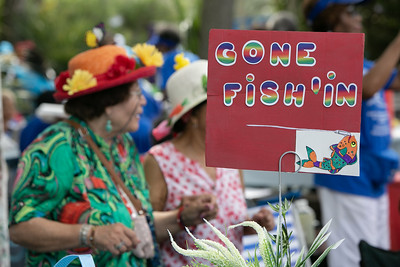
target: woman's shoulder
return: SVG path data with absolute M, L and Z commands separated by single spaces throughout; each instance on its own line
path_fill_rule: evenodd
M 25 167 L 30 170 L 30 164 L 35 164 L 35 160 L 40 159 L 41 164 L 39 168 L 31 171 L 44 172 L 48 171 L 49 166 L 53 169 L 58 171 L 57 173 L 58 177 L 65 176 L 66 174 L 70 175 L 74 168 L 75 157 L 73 156 L 73 152 L 71 148 L 71 141 L 68 137 L 70 131 L 63 121 L 50 126 L 43 131 L 23 152 L 20 161 L 23 162 Z
M 42 146 L 45 144 L 52 144 L 60 142 L 68 142 L 69 138 L 71 135 L 72 130 L 71 126 L 67 123 L 63 121 L 61 121 L 51 125 L 41 132 L 26 149 L 31 148 L 31 149 L 38 146 Z
M 57 136 L 63 136 L 70 134 L 72 129 L 71 125 L 64 121 L 60 121 L 51 125 L 44 130 L 41 134 L 41 135 L 45 135 L 52 136 L 52 135 Z
M 153 146 L 153 147 L 150 148 L 149 153 L 152 155 L 156 155 L 169 154 L 173 152 L 174 148 L 173 144 L 169 141 L 168 141 L 161 143 Z
M 221 173 L 225 176 L 225 175 L 229 175 L 233 177 L 240 177 L 240 170 L 238 169 L 226 168 L 216 167 L 217 171 Z

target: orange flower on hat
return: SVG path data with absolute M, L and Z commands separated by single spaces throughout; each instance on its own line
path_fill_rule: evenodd
M 72 95 L 76 93 L 87 89 L 93 87 L 97 85 L 97 81 L 95 77 L 89 72 L 85 70 L 77 69 L 74 73 L 72 77 L 73 78 L 67 78 L 66 80 L 66 84 L 63 85 L 63 90 L 67 91 L 68 95 Z
M 154 45 L 144 44 L 136 44 L 132 49 L 133 51 L 144 65 L 147 66 L 154 66 L 158 67 L 162 66 L 163 62 L 163 58 L 162 54 Z

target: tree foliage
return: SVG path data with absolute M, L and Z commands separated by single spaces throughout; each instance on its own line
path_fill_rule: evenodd
M 81 51 L 87 49 L 85 42 L 85 32 L 100 22 L 105 22 L 107 32 L 114 33 L 121 33 L 126 38 L 126 42 L 129 46 L 139 42 L 145 42 L 149 37 L 152 23 L 159 21 L 165 21 L 179 23 L 182 18 L 183 14 L 188 14 L 193 6 L 192 1 L 173 0 L 56 0 L 0 0 L 0 17 L 2 21 L 0 31 L 1 40 L 7 40 L 13 43 L 29 39 L 36 43 L 39 50 L 56 70 L 57 72 L 66 69 L 69 58 Z M 120 19 L 121 25 L 112 26 L 109 21 L 113 18 Z M 12 28 L 12 31 L 6 31 L 5 28 Z
M 364 5 L 360 5 L 360 10 L 363 16 L 366 35 L 366 57 L 370 59 L 376 59 L 397 34 L 400 30 L 400 1 L 396 0 L 377 0 L 373 1 L 369 1 Z
M 400 1 L 396 0 L 368 0 L 357 6 L 358 10 L 362 15 L 365 35 L 365 56 L 370 59 L 374 60 L 379 56 L 400 30 Z M 301 7 L 302 0 L 270 0 L 274 2 L 277 10 L 281 10 L 288 9 L 298 16 L 300 23 L 300 30 L 309 30 L 304 18 Z
M 106 23 L 106 31 L 124 34 L 127 44 L 131 45 L 148 40 L 151 25 L 156 22 L 163 21 L 177 23 L 186 33 L 184 41 L 185 46 L 194 52 L 198 53 L 202 43 L 209 40 L 201 40 L 200 36 L 204 14 L 202 14 L 202 5 L 206 2 L 202 0 L 64 0 L 0 0 L 0 39 L 14 42 L 30 39 L 34 41 L 51 66 L 58 72 L 65 69 L 68 59 L 80 51 L 87 49 L 84 40 L 85 32 L 101 21 Z M 375 59 L 388 44 L 400 29 L 400 2 L 396 0 L 371 0 L 359 7 L 363 15 L 366 35 L 366 56 L 371 59 Z M 253 17 L 260 15 L 268 16 L 279 10 L 289 10 L 297 15 L 301 24 L 299 30 L 308 30 L 301 9 L 302 0 L 235 0 L 236 9 L 234 17 L 238 15 L 240 8 L 240 16 Z M 119 19 L 123 24 L 112 27 L 109 22 L 112 17 Z
M 366 40 L 365 49 L 365 53 L 366 57 L 373 60 L 377 58 L 400 30 L 400 0 L 367 0 L 365 3 L 358 5 L 358 10 L 363 16 L 363 22 Z M 310 29 L 307 25 L 302 9 L 302 0 L 236 0 L 240 5 L 241 10 L 240 13 L 243 16 L 252 16 L 254 17 L 262 15 L 267 17 L 278 11 L 285 10 L 289 10 L 298 17 L 300 31 L 309 31 Z

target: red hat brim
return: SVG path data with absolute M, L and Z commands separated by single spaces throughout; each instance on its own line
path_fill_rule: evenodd
M 103 80 L 94 87 L 89 88 L 75 93 L 71 95 L 67 94 L 69 93 L 61 88 L 63 87 L 57 86 L 58 80 L 61 75 L 56 78 L 55 83 L 56 87 L 56 91 L 53 96 L 54 96 L 55 100 L 61 102 L 61 101 L 78 97 L 94 93 L 127 83 L 135 81 L 139 79 L 139 78 L 143 78 L 153 76 L 156 72 L 156 66 L 149 66 L 147 67 L 142 67 L 131 72 L 125 75 L 123 75 L 115 79 L 109 80 Z

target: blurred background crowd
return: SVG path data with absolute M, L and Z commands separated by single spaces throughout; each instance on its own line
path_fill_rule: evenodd
M 41 131 L 54 122 L 66 116 L 57 106 L 45 106 L 40 104 L 54 104 L 54 79 L 59 73 L 67 68 L 68 61 L 72 56 L 88 48 L 84 41 L 86 32 L 97 28 L 105 31 L 106 35 L 103 41 L 125 47 L 144 42 L 154 45 L 163 53 L 164 65 L 159 67 L 155 76 L 139 82 L 147 102 L 137 132 L 131 134 L 143 157 L 155 143 L 152 131 L 171 109 L 166 91 L 166 82 L 173 72 L 174 59 L 177 54 L 182 53 L 191 61 L 207 59 L 208 45 L 208 32 L 212 28 L 264 30 L 311 31 L 310 26 L 302 11 L 302 1 L 290 0 L 150 0 L 42 0 L 38 1 L 20 0 L 0 0 L 0 60 L 2 104 L 3 115 L 2 120 L 1 151 L 3 158 L 1 163 L 0 218 L 0 258 L 10 255 L 11 266 L 23 266 L 24 250 L 11 242 L 6 244 L 1 240 L 6 240 L 8 204 L 19 157 L 21 153 Z M 366 35 L 365 57 L 372 60 L 376 59 L 399 31 L 400 27 L 400 3 L 395 0 L 370 0 L 359 6 L 358 10 L 364 17 L 363 24 Z M 244 171 L 245 194 L 248 205 L 255 205 L 269 201 L 276 200 L 278 183 L 275 174 L 262 172 Z M 316 215 L 312 220 L 313 230 L 317 231 L 321 217 L 319 201 L 316 195 L 312 175 L 296 174 L 287 177 L 284 183 L 284 192 L 288 198 L 306 199 Z M 395 93 L 386 93 L 388 103 L 394 141 L 392 146 L 400 153 L 400 135 L 398 130 L 400 114 L 400 97 Z M 55 116 L 45 117 L 49 112 L 42 112 L 44 107 L 54 112 Z

